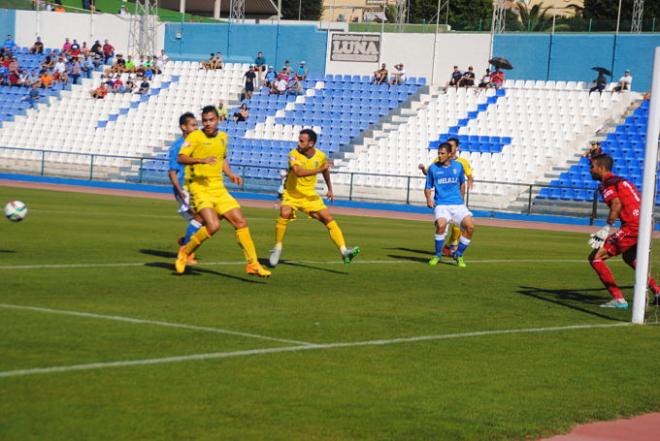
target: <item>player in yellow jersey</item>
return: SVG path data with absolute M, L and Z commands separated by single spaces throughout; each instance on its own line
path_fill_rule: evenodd
M 316 133 L 310 129 L 300 130 L 297 148 L 291 151 L 288 158 L 289 168 L 280 209 L 280 215 L 277 220 L 275 229 L 276 241 L 269 260 L 271 266 L 275 267 L 278 263 L 282 252 L 283 242 L 288 224 L 294 217 L 296 210 L 301 211 L 324 224 L 329 231 L 330 237 L 339 250 L 343 261 L 348 264 L 360 253 L 360 247 L 347 248 L 342 232 L 337 223 L 332 217 L 320 196 L 316 193 L 315 188 L 318 173 L 322 174 L 328 188 L 327 199 L 334 200 L 332 185 L 329 172 L 331 164 L 323 152 L 315 148 L 317 137 Z
M 460 143 L 457 138 L 449 138 L 446 142 L 452 146 L 451 160 L 460 162 L 463 167 L 467 181 L 467 189 L 472 189 L 474 177 L 473 176 L 473 170 L 468 160 L 459 156 L 459 147 Z M 444 249 L 444 254 L 448 256 L 457 248 L 461 231 L 459 226 L 452 223 L 451 226 L 451 232 L 450 236 L 446 242 L 447 244 Z M 419 168 L 426 177 L 429 168 L 423 164 L 419 164 Z M 434 163 L 438 162 L 437 157 L 431 162 Z
M 262 267 L 258 261 L 254 244 L 251 237 L 247 222 L 238 203 L 229 193 L 224 184 L 223 173 L 234 183 L 240 185 L 243 178 L 234 174 L 227 159 L 227 134 L 218 130 L 219 116 L 216 106 L 205 106 L 202 111 L 202 130 L 196 130 L 188 135 L 179 153 L 178 162 L 186 166 L 185 180 L 190 192 L 190 207 L 202 216 L 204 224 L 190 239 L 187 245 L 180 249 L 175 263 L 176 273 L 184 273 L 188 257 L 220 228 L 220 221 L 223 217 L 235 228 L 237 240 L 243 251 L 247 262 L 246 273 L 266 278 L 272 274 Z

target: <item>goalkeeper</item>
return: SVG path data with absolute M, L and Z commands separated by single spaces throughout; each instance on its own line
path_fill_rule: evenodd
M 636 265 L 636 252 L 639 226 L 640 206 L 640 196 L 638 191 L 632 183 L 627 180 L 612 173 L 613 161 L 609 155 L 601 154 L 592 157 L 590 172 L 593 180 L 601 181 L 598 190 L 609 209 L 607 220 L 607 226 L 597 232 L 592 234 L 589 243 L 594 250 L 589 257 L 589 261 L 603 283 L 612 296 L 612 300 L 600 306 L 606 308 L 628 309 L 628 304 L 619 288 L 611 271 L 605 263 L 607 259 L 621 254 L 624 261 L 634 269 Z M 660 288 L 651 276 L 647 284 L 655 296 L 656 304 L 660 298 Z M 610 234 L 610 228 L 619 219 L 622 226 L 614 233 Z

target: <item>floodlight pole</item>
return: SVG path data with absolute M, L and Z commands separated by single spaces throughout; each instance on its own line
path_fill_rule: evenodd
M 660 47 L 656 47 L 655 52 L 651 96 L 646 138 L 646 144 L 641 201 L 639 233 L 637 248 L 633 311 L 632 322 L 638 324 L 643 324 L 644 320 L 648 282 L 650 247 L 653 228 L 653 213 L 655 202 L 655 193 L 658 158 L 658 145 L 660 133 Z

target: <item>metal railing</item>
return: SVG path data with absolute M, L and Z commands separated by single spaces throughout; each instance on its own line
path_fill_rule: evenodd
M 0 168 L 16 173 L 24 173 L 42 176 L 56 176 L 94 181 L 119 181 L 132 183 L 166 185 L 170 183 L 163 165 L 168 163 L 167 159 L 160 157 L 130 156 L 92 153 L 72 152 L 30 148 L 0 147 Z M 425 177 L 421 175 L 390 175 L 361 172 L 332 171 L 334 192 L 337 199 L 398 203 L 408 205 L 424 205 L 423 188 Z M 475 186 L 499 186 L 501 190 L 507 188 L 521 189 L 509 193 L 517 194 L 515 201 L 519 212 L 533 215 L 537 194 L 544 188 L 563 190 L 579 190 L 593 192 L 590 209 L 580 206 L 577 210 L 584 217 L 589 217 L 593 220 L 597 217 L 598 201 L 596 191 L 592 188 L 530 183 L 509 182 L 492 180 L 474 180 Z M 232 167 L 236 173 L 245 177 L 242 186 L 226 184 L 231 190 L 275 193 L 281 182 L 279 172 L 284 167 L 247 163 L 233 163 Z M 467 189 L 466 194 L 466 204 L 473 208 L 506 211 L 493 206 L 488 207 L 477 199 L 500 197 L 496 194 L 487 195 Z M 269 176 L 263 176 L 264 170 L 277 170 Z

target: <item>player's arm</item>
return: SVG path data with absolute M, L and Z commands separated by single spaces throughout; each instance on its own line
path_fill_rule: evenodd
M 186 194 L 180 185 L 176 170 L 172 170 L 170 169 L 168 173 L 168 176 L 171 183 L 177 193 L 180 197 L 185 198 L 184 194 Z
M 467 183 L 463 182 L 460 187 L 461 196 L 463 200 L 465 200 L 466 188 L 466 184 Z
M 330 168 L 332 164 L 328 162 L 325 163 L 329 166 L 327 168 L 321 172 L 327 187 L 327 194 L 326 196 L 328 200 L 334 201 L 334 197 L 332 184 L 331 181 L 329 168 Z
M 214 164 L 218 161 L 215 156 L 212 156 L 204 158 L 193 158 L 185 154 L 178 154 L 177 160 L 180 164 L 185 165 L 208 164 Z
M 232 170 L 228 160 L 227 161 L 226 157 L 223 163 L 223 172 L 231 181 L 233 183 L 237 185 L 242 185 L 243 180 L 241 176 L 234 174 Z
M 418 166 L 419 170 L 421 171 L 424 176 L 426 176 L 428 172 L 428 168 L 423 164 L 421 162 Z
M 427 202 L 427 206 L 430 208 L 434 208 L 433 193 L 434 195 L 434 178 L 433 174 L 427 174 L 426 183 L 424 191 L 424 194 Z
M 610 202 L 610 208 L 609 213 L 607 219 L 607 225 L 613 226 L 616 221 L 619 217 L 620 213 L 622 209 L 622 204 L 619 198 L 615 196 Z
M 319 173 L 323 173 L 329 170 L 331 165 L 328 161 L 318 168 L 310 169 L 306 169 L 299 165 L 293 164 L 291 168 L 296 177 L 305 177 L 317 175 Z M 324 177 L 325 179 L 325 174 Z

